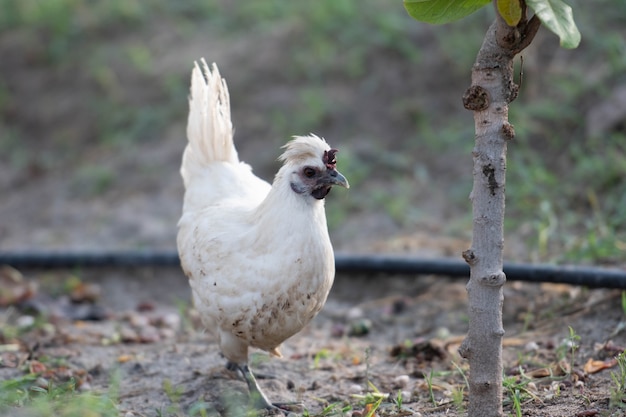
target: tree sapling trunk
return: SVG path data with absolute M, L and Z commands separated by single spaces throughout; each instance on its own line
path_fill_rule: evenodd
M 506 280 L 503 270 L 503 249 L 504 243 L 503 228 L 505 205 L 505 178 L 507 142 L 514 137 L 514 128 L 508 121 L 508 104 L 517 97 L 518 87 L 513 80 L 513 60 L 516 54 L 530 44 L 541 23 L 536 16 L 527 21 L 524 6 L 523 17 L 515 27 L 509 27 L 499 14 L 486 34 L 472 70 L 472 83 L 463 97 L 463 105 L 474 112 L 475 128 L 475 147 L 473 151 L 473 189 L 470 196 L 473 206 L 473 235 L 471 248 L 462 253 L 464 258 L 471 268 L 470 279 L 467 285 L 469 308 L 469 329 L 467 337 L 459 349 L 461 355 L 469 360 L 470 368 L 469 382 L 470 398 L 468 413 L 470 417 L 502 416 L 502 340 L 504 333 L 502 321 L 503 286 Z

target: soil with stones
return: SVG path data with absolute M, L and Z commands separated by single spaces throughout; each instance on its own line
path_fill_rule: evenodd
M 211 415 L 240 415 L 248 403 L 246 384 L 238 374 L 227 370 L 213 338 L 203 330 L 194 311 L 189 309 L 189 294 L 185 277 L 177 268 L 91 269 L 81 270 L 82 282 L 72 278 L 75 271 L 26 270 L 20 274 L 5 267 L 3 277 L 20 277 L 22 288 L 30 288 L 20 300 L 1 312 L 6 325 L 23 326 L 32 324 L 27 318 L 35 309 L 46 313 L 50 323 L 37 325 L 16 339 L 2 341 L 13 349 L 1 352 L 0 379 L 22 376 L 26 370 L 39 372 L 44 381 L 60 383 L 74 377 L 80 390 L 106 393 L 116 386 L 122 416 L 186 415 L 201 406 Z M 294 412 L 315 415 L 365 415 L 375 401 L 376 389 L 384 396 L 375 413 L 382 416 L 422 415 L 427 416 L 462 415 L 467 403 L 467 363 L 456 353 L 468 326 L 464 281 L 430 276 L 339 276 L 325 308 L 309 326 L 282 346 L 283 359 L 271 358 L 263 352 L 253 352 L 250 363 L 268 396 L 276 402 L 298 402 Z M 614 357 L 626 347 L 625 317 L 621 307 L 621 292 L 612 290 L 589 290 L 561 285 L 512 283 L 505 287 L 504 322 L 507 333 L 504 340 L 505 376 L 511 391 L 505 389 L 505 411 L 513 416 L 513 389 L 521 393 L 521 409 L 524 416 L 573 416 L 620 415 L 621 411 L 611 400 L 615 386 L 610 373 L 620 374 Z

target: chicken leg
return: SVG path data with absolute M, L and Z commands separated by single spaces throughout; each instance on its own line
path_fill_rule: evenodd
M 241 365 L 231 361 L 227 361 L 226 368 L 232 371 L 238 370 L 242 375 L 247 384 L 251 400 L 254 407 L 258 409 L 276 410 L 285 411 L 294 411 L 294 408 L 298 408 L 302 404 L 297 402 L 277 403 L 271 403 L 259 386 L 255 377 L 251 370 L 249 368 L 247 364 Z

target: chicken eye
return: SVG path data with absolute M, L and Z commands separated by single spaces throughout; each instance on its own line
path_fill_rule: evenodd
M 303 172 L 306 177 L 311 178 L 314 176 L 315 176 L 316 173 L 314 169 L 309 167 L 305 167 L 307 168 L 304 168 Z

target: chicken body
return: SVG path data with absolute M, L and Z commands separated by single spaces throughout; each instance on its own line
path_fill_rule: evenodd
M 194 303 L 207 329 L 217 336 L 219 346 L 230 367 L 239 369 L 243 374 L 252 393 L 259 395 L 258 406 L 273 407 L 260 390 L 247 366 L 248 348 L 252 346 L 280 356 L 278 348 L 283 341 L 297 333 L 320 311 L 326 300 L 334 278 L 334 257 L 326 223 L 324 198 L 334 184 L 349 187 L 347 180 L 335 169 L 335 153 L 324 140 L 315 136 L 297 137 L 286 145 L 280 158 L 283 164 L 271 185 L 255 176 L 248 165 L 239 161 L 232 139 L 228 91 L 215 65 L 212 72 L 202 60 L 202 70 L 197 63 L 193 71 L 187 134 L 189 141 L 184 153 L 181 171 L 186 189 L 177 242 L 182 268 L 189 279 Z

